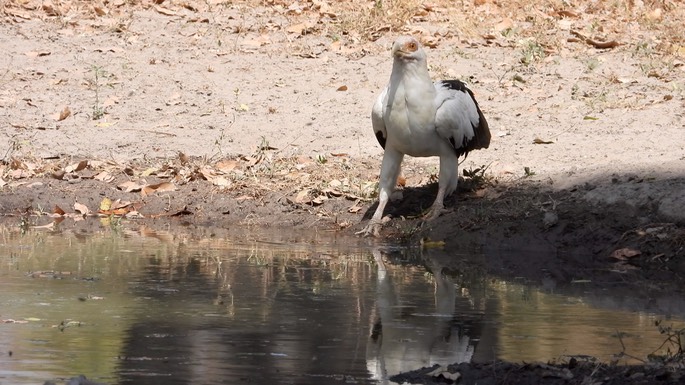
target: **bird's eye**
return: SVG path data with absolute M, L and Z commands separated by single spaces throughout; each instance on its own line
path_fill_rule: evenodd
M 414 42 L 410 42 L 407 47 L 409 51 L 413 51 L 412 52 L 417 50 L 417 44 Z

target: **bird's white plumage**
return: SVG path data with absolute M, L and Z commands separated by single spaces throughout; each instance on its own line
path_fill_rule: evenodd
M 379 204 L 369 224 L 360 233 L 366 235 L 379 235 L 383 211 L 395 186 L 404 154 L 419 157 L 440 156 L 440 168 L 438 193 L 429 213 L 429 218 L 437 217 L 442 209 L 444 197 L 456 190 L 458 180 L 457 157 L 474 149 L 488 147 L 490 138 L 488 126 L 471 92 L 460 81 L 432 81 L 428 72 L 425 53 L 418 41 L 411 37 L 403 36 L 396 40 L 392 48 L 394 60 L 389 83 L 374 103 L 371 116 L 373 130 L 381 146 L 385 149 L 380 176 Z

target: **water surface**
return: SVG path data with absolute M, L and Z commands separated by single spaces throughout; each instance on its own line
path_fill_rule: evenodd
M 0 319 L 0 384 L 40 384 L 49 379 L 58 380 L 82 374 L 94 380 L 110 384 L 234 384 L 244 382 L 260 384 L 383 383 L 393 374 L 438 363 L 494 360 L 527 361 L 556 359 L 566 355 L 591 355 L 607 361 L 622 350 L 621 340 L 631 355 L 645 357 L 664 341 L 653 322 L 661 318 L 676 323 L 682 322 L 679 311 L 668 314 L 637 308 L 632 297 L 591 293 L 560 294 L 466 270 L 447 276 L 425 250 L 398 247 L 368 248 L 349 240 L 314 235 L 243 233 L 233 237 L 156 232 L 142 228 L 135 231 L 121 229 L 93 234 L 3 231 L 0 246 Z M 662 300 L 671 304 L 678 299 L 655 298 L 651 303 Z M 680 301 L 671 308 L 685 308 Z

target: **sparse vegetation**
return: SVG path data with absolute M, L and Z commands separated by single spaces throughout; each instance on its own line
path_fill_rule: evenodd
M 663 344 L 656 349 L 655 352 L 649 355 L 649 360 L 653 362 L 657 362 L 665 365 L 674 364 L 685 366 L 685 327 L 676 328 L 671 324 L 665 326 L 663 321 L 659 320 L 655 324 L 661 334 L 665 336 Z M 661 354 L 657 353 L 663 350 L 665 347 L 666 351 Z
M 90 88 L 94 91 L 94 102 L 92 106 L 91 115 L 92 120 L 100 120 L 105 114 L 105 109 L 102 105 L 100 98 L 100 93 L 102 85 L 101 81 L 105 74 L 103 67 L 95 65 L 91 65 L 91 70 L 93 75 L 93 79 L 89 80 L 90 84 Z
M 532 39 L 527 39 L 520 42 L 521 49 L 521 53 L 520 62 L 525 65 L 529 65 L 544 58 L 545 57 L 545 53 L 544 49 L 539 43 Z

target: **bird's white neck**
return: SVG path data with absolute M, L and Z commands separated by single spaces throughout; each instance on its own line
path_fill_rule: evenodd
M 426 88 L 432 87 L 432 83 L 425 60 L 405 61 L 395 57 L 393 64 L 391 76 L 391 83 L 395 84 L 398 83 L 404 83 L 407 79 L 419 84 L 411 84 L 414 85 L 424 84 Z
M 426 60 L 405 61 L 396 57 L 393 64 L 388 93 L 388 102 L 397 107 L 423 112 L 416 117 L 425 113 L 427 116 L 434 112 L 434 102 L 436 91 L 427 69 Z

